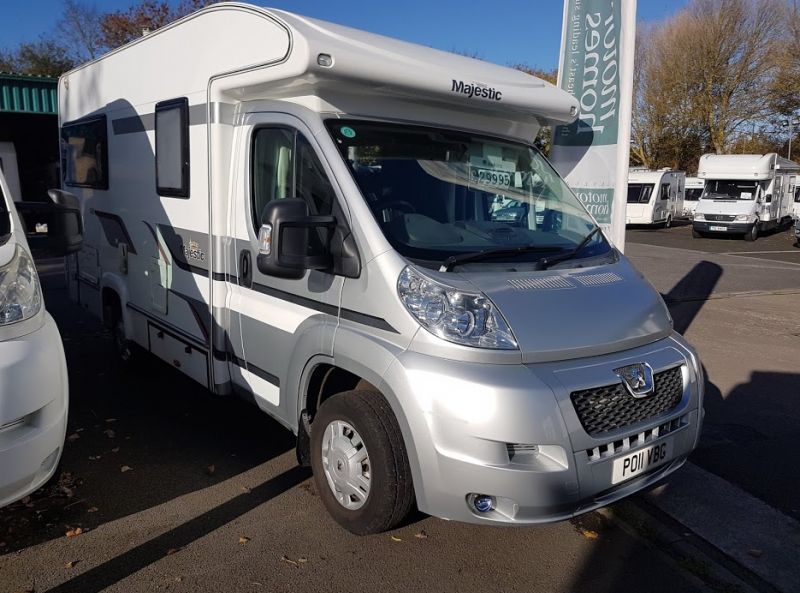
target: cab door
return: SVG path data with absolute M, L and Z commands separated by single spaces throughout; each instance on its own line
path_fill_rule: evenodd
M 237 272 L 228 279 L 230 292 L 230 321 L 229 366 L 232 380 L 239 388 L 252 393 L 259 407 L 291 425 L 297 420 L 297 386 L 299 370 L 310 357 L 317 354 L 332 354 L 343 278 L 326 271 L 310 270 L 298 279 L 277 278 L 260 272 L 257 267 L 258 237 L 262 211 L 269 201 L 296 197 L 305 199 L 311 215 L 330 215 L 337 200 L 331 176 L 312 133 L 301 120 L 287 114 L 271 113 L 255 113 L 246 115 L 238 135 L 239 163 L 232 217 L 234 230 L 228 251 L 228 267 Z

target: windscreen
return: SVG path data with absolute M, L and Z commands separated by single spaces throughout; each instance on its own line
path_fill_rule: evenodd
M 652 194 L 653 184 L 629 183 L 628 188 L 627 203 L 648 203 Z
M 528 145 L 455 131 L 368 121 L 329 120 L 327 124 L 363 195 L 388 240 L 400 254 L 424 264 L 438 264 L 450 257 L 490 250 L 525 247 L 527 252 L 503 256 L 491 261 L 535 262 L 544 256 L 541 249 L 549 253 L 574 250 L 596 226 L 577 198 L 540 153 Z M 610 252 L 611 248 L 600 233 L 596 233 L 576 256 L 591 257 Z
M 685 188 L 685 201 L 698 201 L 704 190 L 703 188 Z
M 705 187 L 703 197 L 711 199 L 726 199 L 749 200 L 754 200 L 757 192 L 758 182 L 754 181 L 736 180 L 707 180 Z

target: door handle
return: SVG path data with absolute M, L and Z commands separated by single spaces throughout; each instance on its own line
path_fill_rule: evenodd
M 239 282 L 240 286 L 243 286 L 249 288 L 252 286 L 252 269 L 251 254 L 249 250 L 243 250 L 240 255 L 240 262 L 239 271 L 240 269 Z

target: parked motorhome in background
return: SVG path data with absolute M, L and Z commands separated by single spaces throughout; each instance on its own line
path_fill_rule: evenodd
M 685 173 L 681 171 L 662 170 L 654 171 L 634 169 L 629 172 L 628 183 L 628 192 L 626 212 L 626 225 L 662 225 L 669 228 L 673 220 L 683 216 Z
M 693 219 L 693 237 L 722 233 L 743 234 L 746 240 L 754 241 L 761 232 L 790 224 L 792 217 L 793 201 L 800 174 L 800 165 L 778 156 L 775 152 L 763 155 L 728 155 L 706 154 L 699 159 L 698 176 L 705 181 L 705 187 Z
M 692 218 L 704 188 L 705 183 L 704 180 L 697 177 L 686 177 L 685 182 L 684 202 L 683 209 L 683 215 L 686 217 Z
M 239 4 L 215 4 L 63 75 L 59 85 L 62 139 L 69 149 L 64 187 L 78 196 L 86 217 L 86 247 L 67 265 L 72 296 L 111 326 L 120 355 L 127 360 L 146 349 L 217 394 L 241 394 L 298 435 L 298 459 L 312 466 L 319 497 L 339 524 L 356 533 L 373 533 L 399 524 L 415 502 L 421 511 L 449 519 L 488 524 L 526 524 L 564 519 L 636 492 L 680 467 L 696 445 L 702 419 L 703 380 L 697 355 L 675 331 L 662 298 L 609 241 L 547 160 L 529 143 L 543 124 L 571 123 L 578 113 L 578 102 L 563 90 L 518 71 L 296 15 Z

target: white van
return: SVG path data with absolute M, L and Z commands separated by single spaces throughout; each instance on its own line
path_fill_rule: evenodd
M 45 309 L 39 280 L 22 221 L 11 198 L 11 192 L 4 176 L 0 171 L 0 508 L 31 493 L 47 481 L 56 470 L 62 451 L 66 428 L 68 401 L 68 380 L 63 346 L 56 325 Z M 32 229 L 38 223 L 41 233 L 33 238 L 42 255 L 61 255 L 80 247 L 78 215 L 76 210 L 62 207 L 60 215 L 46 205 L 34 205 L 32 209 L 21 206 Z M 71 242 L 71 249 L 66 248 L 66 242 Z
M 674 219 L 679 218 L 683 215 L 685 172 L 666 170 L 653 171 L 633 169 L 629 172 L 627 205 L 626 210 L 626 225 L 661 225 L 668 229 L 671 225 Z
M 696 209 L 705 184 L 704 180 L 697 177 L 686 177 L 685 184 L 683 215 L 691 219 L 693 216 Z
M 124 360 L 148 351 L 216 393 L 242 395 L 298 435 L 298 460 L 312 466 L 320 499 L 338 522 L 355 533 L 373 533 L 397 525 L 414 505 L 431 515 L 468 522 L 526 524 L 564 519 L 629 495 L 677 469 L 696 445 L 702 418 L 703 376 L 695 353 L 675 331 L 663 299 L 606 237 L 546 159 L 530 144 L 541 125 L 573 122 L 579 109 L 575 99 L 552 85 L 515 70 L 283 12 L 239 4 L 215 4 L 62 76 L 59 85 L 62 140 L 67 149 L 65 188 L 78 195 L 86 220 L 86 246 L 68 265 L 73 296 L 112 327 Z
M 800 165 L 780 157 L 775 152 L 763 155 L 728 155 L 706 154 L 700 158 L 698 176 L 705 181 L 705 187 L 693 219 L 693 237 L 698 237 L 723 233 L 730 234 L 743 234 L 746 241 L 754 241 L 762 231 L 791 224 L 793 203 L 800 173 Z

